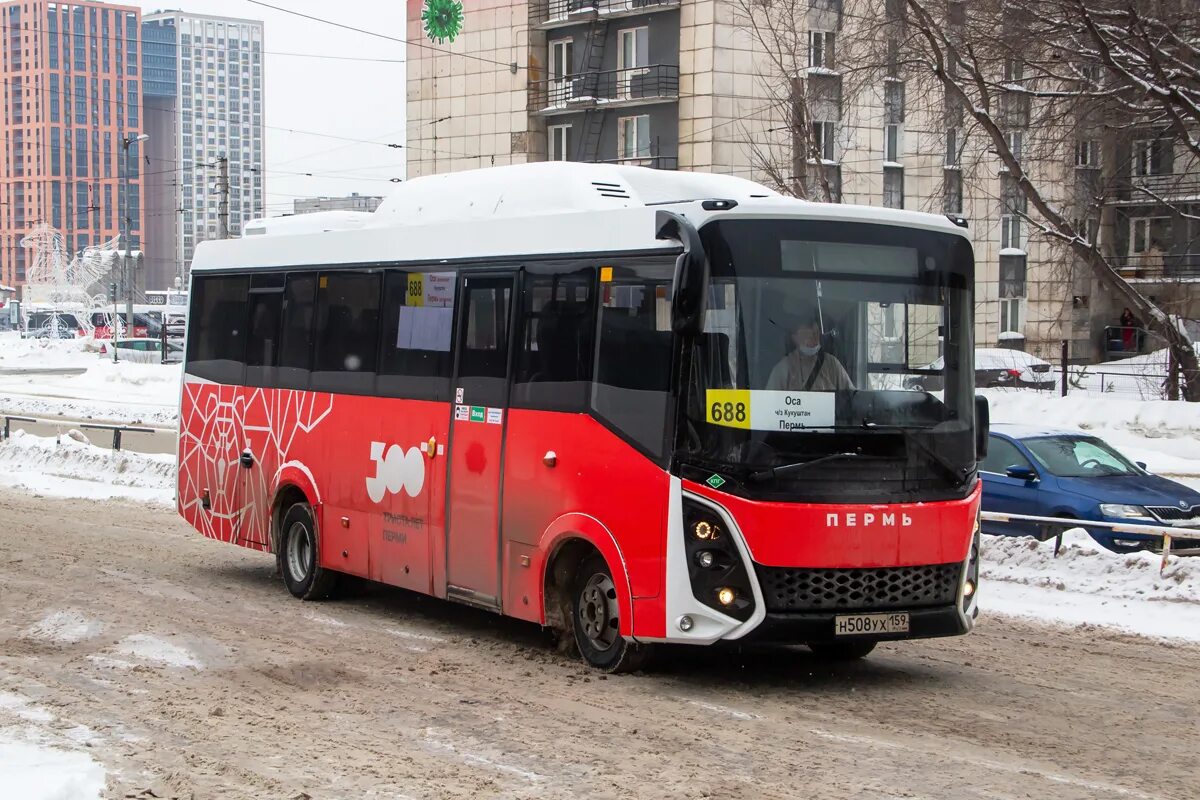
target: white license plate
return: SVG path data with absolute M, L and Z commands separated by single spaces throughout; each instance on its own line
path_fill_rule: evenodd
M 887 614 L 875 614 L 841 615 L 835 616 L 834 624 L 835 628 L 835 635 L 842 636 L 905 633 L 909 632 L 909 612 L 898 612 Z

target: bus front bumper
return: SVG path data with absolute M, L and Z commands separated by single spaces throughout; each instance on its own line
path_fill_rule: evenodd
M 904 610 L 870 611 L 769 612 L 758 626 L 744 636 L 740 641 L 748 643 L 801 644 L 813 642 L 852 641 L 856 640 L 883 641 L 953 636 L 967 634 L 972 627 L 957 604 L 945 606 Z M 836 618 L 840 616 L 876 615 L 889 616 L 897 613 L 908 613 L 908 630 L 904 632 L 838 635 L 836 631 Z

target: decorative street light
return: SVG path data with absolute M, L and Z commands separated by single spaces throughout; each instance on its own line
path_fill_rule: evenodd
M 130 241 L 131 220 L 129 211 L 130 207 L 130 174 L 129 155 L 132 144 L 146 141 L 150 138 L 148 134 L 132 134 L 122 137 L 123 157 L 122 161 L 123 197 L 122 224 L 121 236 L 123 256 L 121 273 L 126 295 L 126 331 L 132 332 L 134 325 L 134 314 L 133 309 L 134 291 L 130 267 L 131 254 Z M 114 324 L 114 339 L 116 329 Z

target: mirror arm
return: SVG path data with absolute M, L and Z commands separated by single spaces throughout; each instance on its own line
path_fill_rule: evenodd
M 673 310 L 679 307 L 681 292 L 686 294 L 690 289 L 699 292 L 695 308 L 681 318 L 673 319 L 672 324 L 676 333 L 697 333 L 703 330 L 704 318 L 707 302 L 708 267 L 703 245 L 696 227 L 684 216 L 675 212 L 659 209 L 655 215 L 656 239 L 678 241 L 684 250 L 677 259 L 672 283 L 671 300 Z M 698 288 L 690 285 L 698 280 L 701 284 Z

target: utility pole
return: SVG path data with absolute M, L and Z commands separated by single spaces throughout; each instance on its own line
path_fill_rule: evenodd
M 130 170 L 129 156 L 132 145 L 150 139 L 146 133 L 136 135 L 127 135 L 122 138 L 123 155 L 122 164 L 122 191 L 123 199 L 121 241 L 121 275 L 126 297 L 126 335 L 131 335 L 134 327 L 133 301 L 134 297 L 134 282 L 131 267 L 132 256 L 130 237 L 132 222 L 130 215 Z M 114 325 L 113 337 L 115 346 L 116 326 Z
M 223 154 L 218 157 L 218 184 L 217 188 L 219 193 L 218 220 L 218 233 L 220 239 L 229 239 L 229 204 L 230 188 L 228 162 L 227 156 Z

